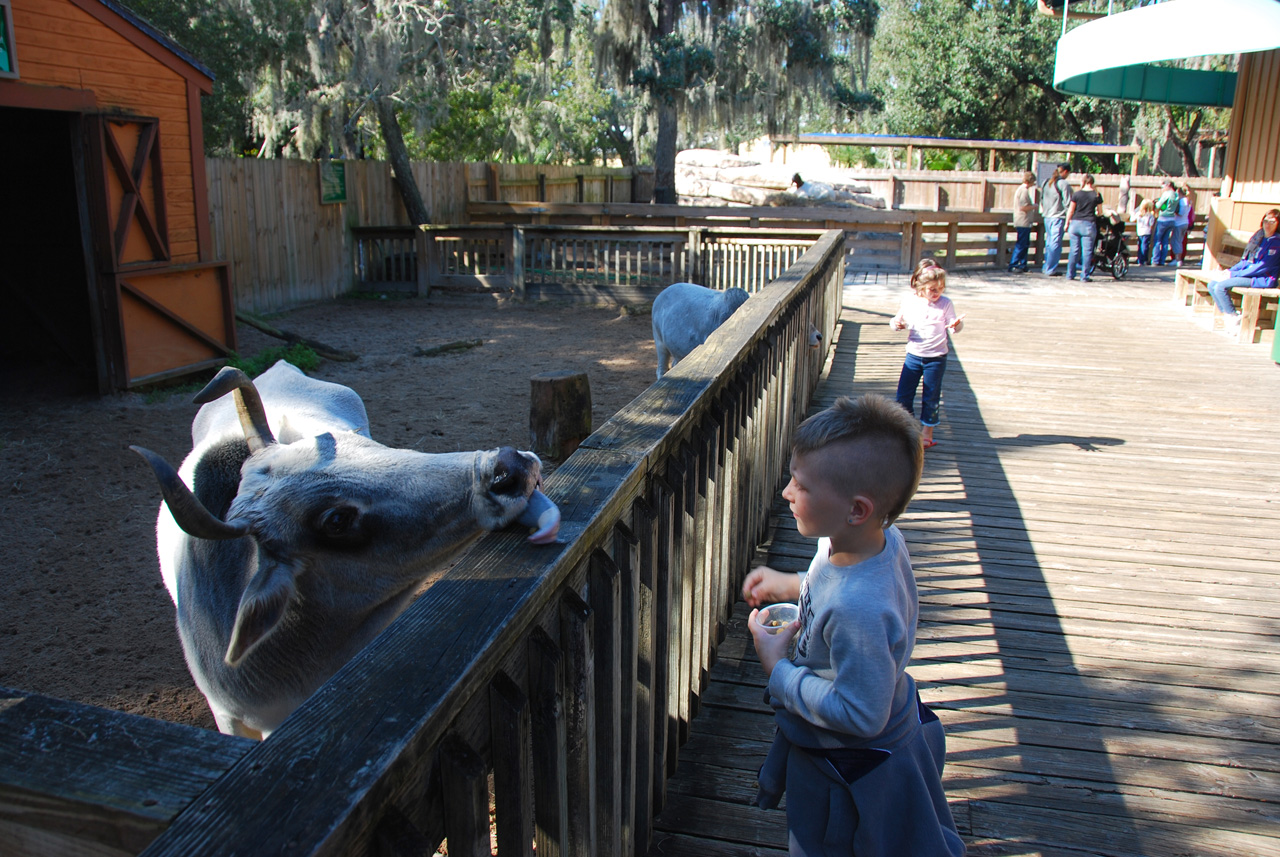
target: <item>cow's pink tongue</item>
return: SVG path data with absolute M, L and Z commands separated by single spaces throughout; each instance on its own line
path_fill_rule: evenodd
M 525 511 L 517 518 L 517 522 L 534 530 L 528 537 L 529 542 L 536 544 L 547 544 L 555 542 L 562 516 L 557 506 L 544 494 L 538 489 L 529 498 Z

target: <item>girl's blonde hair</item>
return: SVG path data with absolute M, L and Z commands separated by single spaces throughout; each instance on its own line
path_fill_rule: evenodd
M 1139 211 L 1143 213 L 1154 213 L 1155 211 L 1154 203 L 1151 198 L 1146 198 L 1139 204 Z
M 922 293 L 922 289 L 925 284 L 941 279 L 944 290 L 946 283 L 946 272 L 933 258 L 927 257 L 920 260 L 912 274 L 910 284 L 913 291 L 918 295 Z

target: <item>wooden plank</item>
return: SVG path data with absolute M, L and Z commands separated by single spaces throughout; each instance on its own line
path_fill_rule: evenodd
M 595 854 L 598 833 L 596 807 L 598 799 L 596 773 L 597 738 L 594 700 L 596 676 L 594 670 L 594 615 L 589 605 L 574 592 L 566 591 L 562 596 L 560 604 L 560 624 L 561 646 L 565 659 L 565 704 L 568 825 L 566 839 L 567 852 L 571 854 Z
M 531 701 L 531 728 L 533 735 L 533 772 L 535 792 L 536 854 L 556 857 L 566 854 L 566 840 L 568 825 L 567 773 L 565 766 L 567 741 L 563 700 L 563 661 L 559 645 L 539 628 L 530 635 L 528 653 L 528 666 Z
M 491 718 L 490 726 L 498 852 L 504 855 L 532 857 L 534 819 L 531 813 L 533 805 L 533 773 L 527 761 L 531 746 L 531 713 L 528 699 L 516 682 L 502 672 L 491 682 L 489 703 Z
M 55 853 L 139 853 L 204 790 L 255 746 L 256 742 L 191 727 L 73 703 L 0 686 L 0 835 L 6 843 L 5 854 L 23 855 Z

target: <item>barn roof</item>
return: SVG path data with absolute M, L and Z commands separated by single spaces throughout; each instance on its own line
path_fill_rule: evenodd
M 83 8 L 91 3 L 104 7 L 123 19 L 162 48 L 211 81 L 215 78 L 213 72 L 179 44 L 156 28 L 132 10 L 115 0 L 72 0 Z

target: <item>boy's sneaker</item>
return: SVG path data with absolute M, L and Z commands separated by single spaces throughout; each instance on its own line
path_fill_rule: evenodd
M 1240 332 L 1241 322 L 1241 317 L 1238 315 L 1231 315 L 1224 318 L 1224 329 L 1227 334 L 1231 336 L 1238 336 Z

